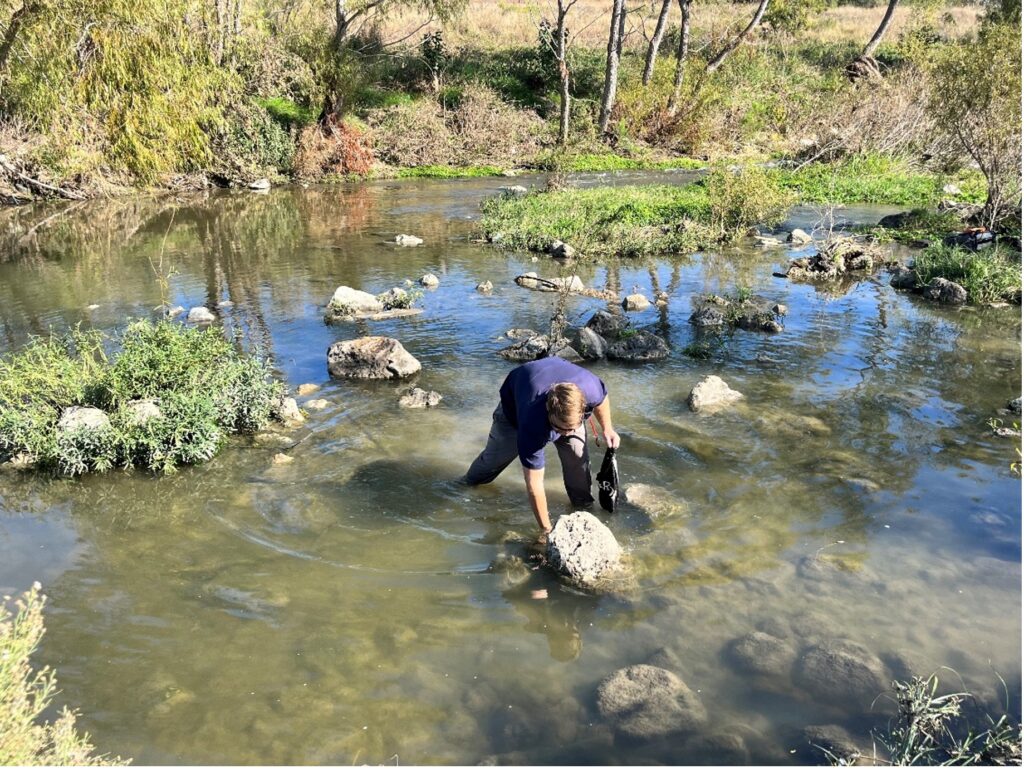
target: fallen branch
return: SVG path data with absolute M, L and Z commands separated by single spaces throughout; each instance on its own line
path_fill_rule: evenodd
M 46 194 L 55 195 L 70 200 L 83 200 L 87 197 L 82 193 L 50 185 L 33 178 L 12 166 L 5 155 L 0 154 L 0 168 L 12 178 Z

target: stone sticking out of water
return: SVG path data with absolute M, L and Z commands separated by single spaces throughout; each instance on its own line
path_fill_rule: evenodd
M 443 398 L 441 394 L 434 391 L 427 391 L 417 387 L 409 391 L 400 398 L 399 405 L 404 408 L 428 408 L 437 407 Z
M 587 512 L 579 511 L 560 517 L 548 537 L 547 556 L 553 568 L 566 576 L 575 583 L 587 587 L 596 587 L 619 569 L 622 550 L 611 531 L 595 516 Z
M 714 375 L 707 375 L 691 390 L 687 402 L 690 409 L 695 412 L 714 413 L 743 398 L 743 394 L 731 389 L 721 378 Z
M 419 279 L 419 283 L 425 287 L 430 288 L 436 288 L 440 282 L 436 275 L 430 273 L 426 273 Z
M 602 717 L 621 736 L 630 740 L 643 741 L 699 730 L 707 721 L 706 709 L 697 696 L 677 675 L 665 669 L 649 665 L 641 664 L 621 669 L 602 681 L 597 692 L 597 706 Z
M 167 318 L 173 318 L 185 312 L 185 308 L 179 305 L 178 306 L 170 307 L 165 310 L 164 315 Z
M 278 416 L 285 424 L 294 425 L 303 423 L 305 419 L 294 398 L 287 397 L 283 398 L 278 408 Z
M 385 308 L 383 304 L 375 295 L 343 285 L 337 287 L 328 305 L 328 310 L 336 314 L 370 313 L 379 312 Z
M 305 383 L 298 386 L 296 391 L 299 396 L 305 396 L 314 393 L 320 389 L 319 385 L 311 383 Z
M 331 376 L 337 378 L 380 379 L 405 378 L 421 371 L 421 365 L 417 359 L 407 352 L 400 342 L 392 338 L 377 336 L 372 336 L 347 341 L 337 342 L 328 349 L 328 369 Z
M 395 235 L 394 241 L 397 245 L 405 247 L 412 247 L 422 245 L 424 241 L 422 238 L 416 236 L 404 234 Z
M 650 308 L 650 301 L 642 294 L 637 293 L 628 295 L 623 299 L 622 306 L 627 311 L 642 311 Z
M 216 317 L 207 307 L 198 306 L 190 309 L 187 318 L 187 322 L 196 324 L 211 323 L 216 321 Z
M 483 293 L 489 293 L 493 291 L 493 284 L 489 279 L 480 283 L 476 287 L 476 291 Z

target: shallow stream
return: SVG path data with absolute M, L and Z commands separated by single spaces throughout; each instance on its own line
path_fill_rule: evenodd
M 1015 440 L 994 435 L 988 422 L 1021 390 L 1020 308 L 949 309 L 896 293 L 883 275 L 832 292 L 771 276 L 795 251 L 742 246 L 691 257 L 582 267 L 588 286 L 668 291 L 669 305 L 632 315 L 665 335 L 674 351 L 665 363 L 592 366 L 608 385 L 619 432 L 621 479 L 658 488 L 668 503 L 657 517 L 629 507 L 604 519 L 627 550 L 635 582 L 616 595 L 586 595 L 567 588 L 546 572 L 502 568 L 501 561 L 527 555 L 534 528 L 520 474 L 513 466 L 492 486 L 468 489 L 454 482 L 483 445 L 501 381 L 511 366 L 496 354 L 510 327 L 545 328 L 558 297 L 517 287 L 512 278 L 528 269 L 556 276 L 556 264 L 473 242 L 479 202 L 508 180 L 392 182 L 43 207 L 0 212 L 0 353 L 17 349 L 32 334 L 81 324 L 115 332 L 131 317 L 154 317 L 161 298 L 153 270 L 172 270 L 172 303 L 215 307 L 225 326 L 269 350 L 289 386 L 315 382 L 330 406 L 290 433 L 292 464 L 272 465 L 275 449 L 236 440 L 210 463 L 166 477 L 117 472 L 70 481 L 8 471 L 0 474 L 0 593 L 11 594 L 40 580 L 49 599 L 41 661 L 57 668 L 61 704 L 77 708 L 98 749 L 146 763 L 378 764 L 799 762 L 807 760 L 799 731 L 808 724 L 838 723 L 862 735 L 885 720 L 888 708 L 817 696 L 786 679 L 765 683 L 738 670 L 723 650 L 732 639 L 761 629 L 796 648 L 848 638 L 879 656 L 890 676 L 948 668 L 943 679 L 976 692 L 987 709 L 1021 718 L 1021 483 L 1012 473 Z M 707 707 L 711 725 L 702 733 L 643 745 L 616 739 L 596 711 L 595 691 L 602 678 L 659 653 Z M 397 406 L 405 384 L 330 382 L 324 352 L 332 342 L 366 333 L 394 336 L 424 365 L 414 384 L 444 394 L 440 408 L 412 411 Z M 698 334 L 687 322 L 696 294 L 743 287 L 789 307 L 779 335 L 739 331 L 713 339 L 711 359 L 695 361 L 681 352 Z M 323 307 L 341 283 L 377 293 L 430 271 L 441 278 L 416 318 L 327 326 Z M 713 416 L 694 415 L 685 406 L 689 390 L 706 373 L 716 373 L 747 397 L 737 407 Z M 547 489 L 554 515 L 569 511 L 551 447 Z M 565 308 L 571 322 L 586 320 L 603 302 L 575 296 Z M 893 208 L 841 210 L 845 220 L 870 223 Z M 797 208 L 787 226 L 814 227 L 820 213 Z M 424 237 L 421 248 L 389 243 L 398 232 Z M 493 294 L 474 291 L 489 278 Z

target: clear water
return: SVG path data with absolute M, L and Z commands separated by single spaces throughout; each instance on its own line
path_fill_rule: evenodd
M 771 277 L 791 252 L 738 248 L 686 258 L 582 268 L 588 285 L 668 290 L 671 303 L 634 316 L 666 334 L 675 352 L 660 365 L 594 365 L 608 385 L 623 444 L 619 468 L 624 481 L 651 484 L 677 505 L 673 515 L 652 518 L 634 509 L 603 517 L 627 550 L 635 582 L 619 594 L 594 596 L 567 589 L 542 569 L 512 576 L 494 565 L 506 556 L 527 556 L 534 523 L 514 467 L 490 487 L 467 489 L 454 483 L 483 444 L 500 381 L 511 366 L 497 355 L 500 334 L 512 326 L 545 327 L 557 297 L 521 289 L 511 280 L 526 269 L 553 274 L 556 266 L 472 242 L 479 201 L 507 181 L 384 183 L 4 211 L 0 227 L 0 351 L 16 350 L 31 334 L 81 324 L 114 331 L 132 317 L 153 315 L 160 298 L 151 261 L 171 265 L 173 302 L 188 306 L 231 300 L 222 322 L 269 349 L 288 384 L 317 383 L 331 405 L 293 433 L 292 465 L 272 466 L 275 451 L 239 439 L 212 462 L 166 478 L 119 472 L 72 481 L 8 472 L 0 473 L 0 590 L 12 594 L 39 579 L 50 598 L 41 661 L 58 669 L 61 704 L 77 707 L 98 748 L 146 763 L 702 763 L 717 760 L 780 763 L 799 761 L 797 730 L 811 723 L 840 723 L 862 733 L 886 716 L 842 701 L 822 701 L 786 683 L 768 692 L 732 667 L 722 653 L 729 640 L 758 628 L 785 635 L 795 646 L 844 637 L 924 674 L 949 665 L 992 711 L 1021 715 L 1021 484 L 1011 472 L 1015 441 L 993 435 L 987 421 L 1021 390 L 1020 308 L 944 309 L 895 292 L 880 278 L 829 292 Z M 595 708 L 595 687 L 615 669 L 646 660 L 661 648 L 707 707 L 713 731 L 741 736 L 741 752 L 727 755 L 682 737 L 647 746 L 617 742 Z M 415 384 L 445 395 L 438 409 L 411 412 L 397 407 L 400 384 L 329 382 L 325 352 L 331 342 L 365 333 L 395 336 L 424 364 Z M 740 286 L 790 307 L 782 335 L 735 332 L 704 362 L 680 353 L 696 336 L 688 321 L 693 295 Z M 419 317 L 346 326 L 325 326 L 322 308 L 340 283 L 378 293 L 428 271 L 441 277 Z M 717 373 L 747 397 L 737 408 L 711 417 L 691 414 L 684 400 L 705 373 Z M 553 452 L 547 486 L 553 514 L 568 512 Z M 572 297 L 566 309 L 571 320 L 587 318 L 602 302 Z M 424 237 L 424 247 L 402 249 L 388 243 L 400 231 Z M 842 211 L 850 221 L 871 221 L 890 209 Z M 797 209 L 790 226 L 813 226 L 817 213 Z M 486 278 L 496 286 L 488 297 L 473 289 Z

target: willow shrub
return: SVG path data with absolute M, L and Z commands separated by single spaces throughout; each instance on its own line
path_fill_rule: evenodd
M 76 714 L 64 708 L 53 722 L 43 722 L 42 715 L 51 703 L 56 687 L 55 673 L 49 669 L 33 670 L 30 657 L 35 652 L 44 633 L 42 612 L 45 601 L 36 584 L 18 600 L 13 614 L 0 600 L 0 766 L 39 765 L 68 766 L 125 765 L 122 759 L 95 755 L 88 734 L 81 734 L 76 727 Z
M 59 174 L 78 169 L 75 156 L 97 147 L 103 163 L 115 171 L 125 172 L 146 183 L 165 173 L 203 169 L 211 159 L 207 128 L 220 122 L 223 106 L 237 103 L 242 88 L 239 80 L 229 69 L 216 66 L 207 30 L 216 29 L 211 4 L 198 0 L 53 0 L 27 4 L 2 72 L 2 107 L 36 129 L 50 136 L 45 162 Z
M 0 462 L 21 455 L 67 476 L 119 467 L 137 467 L 166 472 L 213 458 L 228 434 L 258 431 L 273 417 L 284 387 L 272 379 L 268 361 L 239 351 L 216 328 L 196 329 L 169 322 L 137 321 L 122 333 L 118 352 L 109 357 L 104 352 L 104 340 L 98 334 L 74 332 L 66 336 L 32 340 L 23 350 L 0 360 Z M 110 417 L 108 427 L 67 431 L 57 428 L 62 412 L 73 405 L 100 408 Z M 156 400 L 161 415 L 139 421 L 131 404 L 141 400 Z

